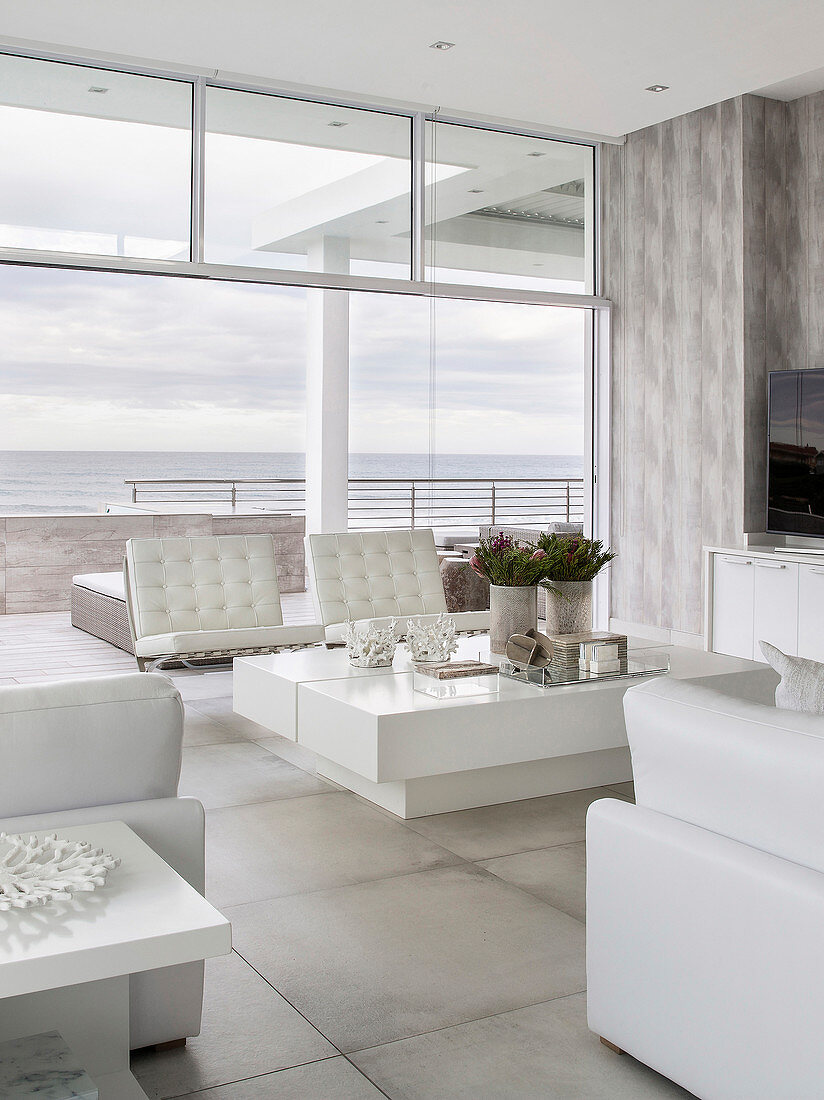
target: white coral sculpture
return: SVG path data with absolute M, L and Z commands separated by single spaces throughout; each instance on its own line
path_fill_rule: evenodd
M 406 642 L 411 658 L 415 662 L 446 662 L 458 649 L 454 619 L 442 612 L 434 621 L 428 622 L 410 618 L 407 623 Z
M 351 664 L 361 667 L 385 667 L 392 664 L 397 643 L 397 620 L 392 619 L 388 626 L 382 628 L 373 624 L 365 625 L 350 621 L 347 626 L 346 639 L 347 650 Z
M 0 833 L 0 911 L 48 904 L 52 901 L 70 900 L 75 892 L 89 892 L 104 884 L 109 871 L 119 866 L 120 860 L 107 854 L 101 849 L 94 849 L 89 843 L 61 839 L 55 834 L 47 835 L 41 841 L 35 836 Z

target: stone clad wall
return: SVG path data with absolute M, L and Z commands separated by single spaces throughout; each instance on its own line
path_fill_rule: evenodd
M 300 516 L 264 516 L 160 514 L 131 513 L 124 514 L 0 516 L 0 615 L 69 610 L 71 578 L 78 574 L 121 570 L 125 543 L 128 538 L 269 533 L 274 535 L 281 592 L 295 592 L 305 590 L 304 519 Z

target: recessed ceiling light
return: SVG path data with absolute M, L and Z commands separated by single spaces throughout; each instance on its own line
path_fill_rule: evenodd
M 484 193 L 484 189 L 479 189 L 476 188 L 472 189 L 468 189 L 468 193 L 477 194 L 479 194 Z
M 384 224 L 388 224 L 388 219 L 378 219 L 380 220 L 376 220 L 375 224 L 379 224 L 383 225 Z
M 669 86 L 667 86 L 660 84 L 654 84 L 647 87 L 645 90 L 656 93 L 665 91 L 669 90 Z
M 534 151 L 527 154 L 528 157 L 542 157 L 546 155 L 544 152 Z
M 454 47 L 455 43 L 441 40 L 431 43 L 429 48 L 444 51 L 448 50 Z
M 90 86 L 87 92 L 99 94 L 104 94 L 108 92 L 108 87 L 98 86 Z
M 328 123 L 327 125 L 331 127 L 338 128 L 347 127 L 348 123 L 339 120 L 335 120 Z

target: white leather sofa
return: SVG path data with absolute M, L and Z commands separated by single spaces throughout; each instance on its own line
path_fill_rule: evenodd
M 204 891 L 204 810 L 199 800 L 177 797 L 183 730 L 183 709 L 179 693 L 165 676 L 134 673 L 106 678 L 0 688 L 0 831 L 15 833 L 117 820 L 127 824 L 200 893 Z M 134 975 L 131 979 L 131 1046 L 135 1048 L 178 1041 L 200 1033 L 204 965 L 198 962 Z
M 314 644 L 324 639 L 321 627 L 313 625 L 283 625 L 273 536 L 266 534 L 133 539 L 127 540 L 124 567 L 126 601 L 138 668 L 158 667 L 166 660 L 183 661 L 257 653 Z
M 610 799 L 592 804 L 587 819 L 587 957 L 589 1026 L 600 1036 L 706 1100 L 821 1100 L 824 1088 L 824 719 L 738 699 L 681 681 L 661 679 L 631 689 L 625 696 L 626 725 L 632 757 L 637 805 Z
M 399 529 L 310 535 L 306 537 L 307 563 L 316 616 L 324 628 L 326 644 L 338 644 L 344 639 L 348 621 L 387 624 L 394 617 L 403 629 L 408 618 L 434 618 L 447 609 L 433 533 L 431 529 Z M 489 629 L 489 611 L 452 613 L 458 632 L 484 631 Z

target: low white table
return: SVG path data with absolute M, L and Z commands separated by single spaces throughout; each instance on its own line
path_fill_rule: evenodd
M 57 1029 L 98 1087 L 100 1100 L 134 1100 L 147 1097 L 129 1071 L 129 978 L 130 974 L 225 954 L 231 950 L 231 924 L 122 822 L 52 829 L 66 839 L 84 840 L 122 859 L 121 865 L 110 873 L 105 886 L 92 893 L 76 895 L 75 900 L 29 909 L 0 913 L 0 1042 Z
M 234 660 L 234 707 L 237 712 L 317 752 L 319 773 L 405 819 L 626 781 L 632 778 L 622 706 L 623 695 L 638 679 L 610 679 L 544 689 L 492 676 L 496 692 L 455 699 L 437 699 L 413 690 L 413 675 L 406 651 L 400 648 L 390 669 L 363 669 L 350 667 L 345 650 L 318 649 Z M 684 678 L 763 673 L 763 665 L 677 647 L 666 647 L 671 657 L 671 674 Z M 488 650 L 488 638 L 462 638 L 459 656 L 466 658 Z

